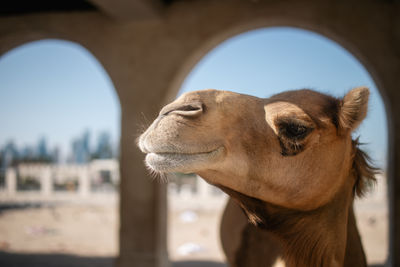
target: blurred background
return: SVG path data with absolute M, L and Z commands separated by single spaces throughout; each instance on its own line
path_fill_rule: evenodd
M 77 43 L 55 39 L 48 39 L 26 43 L 0 56 L 0 262 L 10 264 L 23 260 L 24 255 L 56 254 L 69 255 L 65 260 L 77 266 L 111 266 L 118 254 L 119 206 L 120 105 L 113 83 L 99 61 L 87 50 Z M 382 264 L 386 261 L 388 248 L 388 214 L 386 184 L 387 146 L 387 125 L 385 109 L 379 92 L 369 73 L 355 57 L 338 44 L 316 33 L 291 27 L 270 27 L 249 31 L 225 40 L 200 59 L 183 82 L 177 96 L 185 92 L 209 88 L 228 90 L 260 97 L 268 97 L 284 90 L 308 88 L 340 97 L 353 87 L 368 86 L 371 91 L 368 117 L 354 135 L 364 143 L 362 147 L 382 170 L 376 186 L 364 199 L 356 201 L 356 213 L 369 264 Z M 196 176 L 176 173 L 169 176 L 168 193 L 168 252 L 171 259 L 176 262 L 200 260 L 214 262 L 215 266 L 223 266 L 224 258 L 219 241 L 219 223 L 227 196 L 217 189 L 208 185 Z M 136 136 L 132 132 L 132 141 Z

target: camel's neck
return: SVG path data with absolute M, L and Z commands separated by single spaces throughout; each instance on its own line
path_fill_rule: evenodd
M 299 214 L 285 214 L 283 218 L 287 215 L 286 219 L 280 219 L 273 225 L 265 224 L 265 228 L 275 233 L 283 242 L 285 250 L 285 256 L 287 267 L 309 267 L 313 266 L 330 267 L 342 267 L 344 260 L 346 248 L 347 236 L 348 207 L 344 206 L 340 209 L 335 208 L 331 211 L 316 211 Z M 270 217 L 279 216 L 283 216 L 278 213 Z
M 298 211 L 277 207 L 233 191 L 229 189 L 223 188 L 229 194 L 238 201 L 247 214 L 251 222 L 259 227 L 273 232 L 281 239 L 285 250 L 285 259 L 288 267 L 308 267 L 313 266 L 336 267 L 343 266 L 345 254 L 347 238 L 347 227 L 349 210 L 353 200 L 351 192 L 344 191 L 337 194 L 331 202 L 322 207 L 312 211 Z

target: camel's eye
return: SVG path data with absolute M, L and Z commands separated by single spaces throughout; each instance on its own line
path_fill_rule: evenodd
M 282 148 L 281 153 L 284 156 L 294 156 L 301 152 L 305 149 L 306 145 L 305 139 L 313 129 L 312 125 L 306 121 L 292 118 L 280 118 L 276 120 L 276 124 L 278 131 L 278 138 L 281 148 Z
M 289 137 L 298 137 L 303 135 L 307 130 L 308 129 L 304 126 L 296 124 L 291 124 L 293 123 L 286 125 L 285 130 L 285 134 Z
M 312 129 L 298 122 L 290 121 L 287 121 L 279 123 L 279 131 L 280 135 L 290 139 L 299 140 L 303 139 L 310 133 Z

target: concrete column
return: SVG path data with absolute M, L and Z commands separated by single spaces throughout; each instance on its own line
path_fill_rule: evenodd
M 79 193 L 81 197 L 88 197 L 90 193 L 90 175 L 89 168 L 86 166 L 79 168 L 78 177 L 79 177 L 78 184 L 79 182 L 78 189 Z
M 53 190 L 53 186 L 52 175 L 50 167 L 45 167 L 41 175 L 41 193 L 43 196 L 47 196 L 51 195 Z
M 136 132 L 135 125 L 137 118 L 122 114 L 122 120 L 126 123 L 122 123 L 121 140 L 120 169 L 121 173 L 120 186 L 120 253 L 117 263 L 117 267 L 130 267 L 134 266 L 147 267 L 165 267 L 169 266 L 167 251 L 166 236 L 167 229 L 166 210 L 166 185 L 162 184 L 151 178 L 143 163 L 144 155 L 133 145 L 132 132 Z
M 398 104 L 400 97 L 398 81 L 397 81 L 399 76 L 397 73 L 397 77 L 393 77 L 393 88 L 398 89 L 393 91 L 393 95 L 391 95 L 391 113 L 389 113 L 389 131 L 389 144 L 388 181 L 389 203 L 389 251 L 388 266 L 393 267 L 400 266 L 400 188 L 400 108 Z
M 9 196 L 12 196 L 16 194 L 17 188 L 17 177 L 15 168 L 7 168 L 6 173 L 6 191 Z

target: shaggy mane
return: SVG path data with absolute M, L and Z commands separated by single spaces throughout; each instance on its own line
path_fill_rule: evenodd
M 376 174 L 380 173 L 380 169 L 374 166 L 372 160 L 369 155 L 358 147 L 363 144 L 359 142 L 359 138 L 354 139 L 356 140 L 352 140 L 353 152 L 353 163 L 352 167 L 356 181 L 355 180 L 354 191 L 355 196 L 359 197 L 363 197 L 367 193 L 369 189 L 375 185 L 377 181 L 375 177 Z

